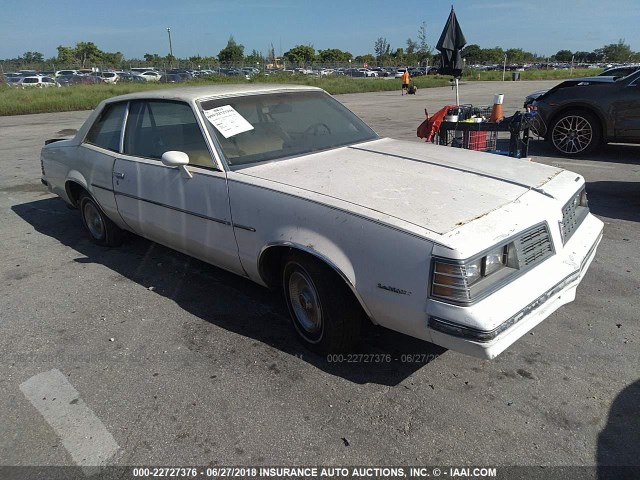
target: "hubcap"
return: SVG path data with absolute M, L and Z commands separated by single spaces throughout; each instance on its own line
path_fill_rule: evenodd
M 311 279 L 306 273 L 297 271 L 291 274 L 288 287 L 291 304 L 295 317 L 299 324 L 306 333 L 312 334 L 316 334 L 322 330 L 322 312 L 319 300 L 319 296 Z
M 552 133 L 552 140 L 555 147 L 563 153 L 572 154 L 576 154 L 585 150 L 591 143 L 593 139 L 593 127 L 584 117 L 578 116 L 568 116 L 563 118 L 556 124 Z
M 90 202 L 86 202 L 84 209 L 84 216 L 86 224 L 92 236 L 97 239 L 101 239 L 104 235 L 104 224 L 101 216 L 96 207 Z

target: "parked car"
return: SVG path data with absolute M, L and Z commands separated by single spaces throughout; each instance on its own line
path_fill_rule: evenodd
M 118 82 L 120 78 L 120 76 L 115 72 L 103 72 L 99 75 L 103 80 L 105 83 L 114 84 Z
M 136 73 L 120 72 L 118 74 L 119 77 L 118 82 L 121 83 L 123 82 L 128 83 L 146 83 L 147 81 L 144 76 Z
M 76 70 L 60 70 L 55 72 L 55 77 L 57 77 L 63 75 L 76 75 L 80 73 Z
M 612 77 L 619 78 L 623 77 L 640 70 L 640 65 L 630 66 L 621 66 L 609 68 L 598 74 L 597 76 L 607 76 Z M 542 89 L 531 93 L 525 98 L 524 107 L 526 108 L 533 103 L 533 101 L 549 91 L 551 89 Z
M 492 359 L 564 304 L 574 300 L 577 287 L 593 259 L 602 234 L 603 223 L 589 213 L 583 177 L 551 166 L 465 150 L 378 137 L 363 121 L 321 89 L 303 86 L 245 84 L 181 88 L 118 96 L 102 102 L 72 139 L 47 141 L 41 153 L 42 183 L 79 211 L 90 238 L 99 245 L 118 246 L 126 230 L 283 292 L 295 331 L 309 348 L 322 352 L 349 351 L 358 340 L 362 319 L 454 350 Z
M 184 79 L 178 74 L 165 74 L 160 77 L 159 82 L 164 83 L 176 83 L 184 81 Z
M 162 74 L 156 71 L 147 71 L 143 72 L 137 73 L 141 78 L 148 82 L 159 81 L 162 76 Z
M 28 76 L 20 79 L 16 84 L 17 87 L 23 88 L 29 88 L 58 87 L 60 86 L 53 78 L 41 76 Z
M 402 78 L 402 76 L 405 72 L 408 69 L 404 67 L 400 67 L 402 68 L 397 68 L 394 75 L 395 78 Z
M 541 127 L 537 129 L 539 134 L 552 144 L 557 151 L 564 155 L 574 156 L 588 153 L 603 143 L 613 142 L 640 143 L 640 70 L 625 77 L 599 76 L 567 80 L 554 87 L 534 100 L 530 108 L 538 113 L 541 120 Z
M 624 77 L 639 70 L 640 70 L 640 65 L 627 65 L 623 66 L 618 66 L 606 69 L 597 76 L 605 76 Z

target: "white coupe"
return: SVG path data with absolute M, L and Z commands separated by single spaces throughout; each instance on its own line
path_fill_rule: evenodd
M 126 230 L 283 292 L 296 331 L 306 345 L 319 352 L 350 351 L 358 340 L 362 319 L 454 350 L 485 358 L 495 357 L 561 306 L 573 300 L 602 236 L 603 224 L 588 211 L 584 179 L 575 173 L 526 161 L 448 147 L 381 138 L 348 109 L 321 89 L 301 86 L 229 85 L 170 89 L 119 96 L 102 102 L 72 139 L 48 141 L 41 152 L 42 181 L 54 193 L 79 210 L 90 237 L 100 245 L 117 246 Z

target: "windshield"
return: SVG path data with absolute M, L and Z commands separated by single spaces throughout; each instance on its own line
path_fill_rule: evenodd
M 207 120 L 207 127 L 216 139 L 229 165 L 242 165 L 283 158 L 353 144 L 378 138 L 375 132 L 345 107 L 326 93 L 313 91 L 306 92 L 275 93 L 201 101 L 200 105 Z

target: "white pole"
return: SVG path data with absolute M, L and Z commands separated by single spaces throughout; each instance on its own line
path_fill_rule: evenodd
M 506 63 L 507 58 L 507 54 L 504 55 L 503 70 L 503 75 L 502 79 L 503 83 L 505 81 Z
M 455 78 L 455 83 L 456 101 L 456 105 L 460 105 L 459 98 L 459 97 L 458 78 Z

